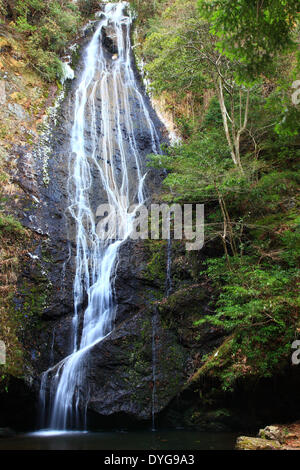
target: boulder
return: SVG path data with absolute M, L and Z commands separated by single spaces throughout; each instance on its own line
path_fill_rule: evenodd
M 151 420 L 153 408 L 156 414 L 162 411 L 168 404 L 181 390 L 186 379 L 186 365 L 188 358 L 187 351 L 177 343 L 175 335 L 163 326 L 158 316 L 150 311 L 142 311 L 120 325 L 106 338 L 91 350 L 89 361 L 92 365 L 87 374 L 90 398 L 88 406 L 89 410 L 103 416 L 124 414 L 135 420 Z
M 236 445 L 236 449 L 239 450 L 279 450 L 281 449 L 281 445 L 278 441 L 274 440 L 269 440 L 261 438 L 252 437 L 244 436 L 240 436 L 237 440 Z
M 6 97 L 5 82 L 4 80 L 0 80 L 0 105 L 4 105 L 6 102 Z
M 285 436 L 282 430 L 277 426 L 268 426 L 263 429 L 260 429 L 258 435 L 258 437 L 265 439 L 271 440 L 275 440 L 281 442 L 283 442 Z
M 17 103 L 9 103 L 8 105 L 8 109 L 11 114 L 12 114 L 19 120 L 25 121 L 30 119 L 30 117 L 29 115 L 21 105 Z

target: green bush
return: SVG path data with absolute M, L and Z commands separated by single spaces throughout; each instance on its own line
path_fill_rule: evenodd
M 64 53 L 65 47 L 71 36 L 75 34 L 82 19 L 80 11 L 78 6 L 68 1 L 63 0 L 51 2 L 47 0 L 19 0 L 14 4 L 14 8 L 10 3 L 10 14 L 5 9 L 7 16 L 12 14 L 15 28 L 18 32 L 24 35 L 25 39 L 25 45 L 32 64 L 46 80 L 51 81 L 61 78 L 62 70 L 59 59 L 59 56 Z
M 207 321 L 213 325 L 224 328 L 229 333 L 234 333 L 230 345 L 230 366 L 226 368 L 222 376 L 224 388 L 230 387 L 237 377 L 250 374 L 267 377 L 271 375 L 289 360 L 290 350 L 297 326 L 299 326 L 298 309 L 300 304 L 296 286 L 298 275 L 296 267 L 284 267 L 276 263 L 260 262 L 255 258 L 247 256 L 243 257 L 230 257 L 230 267 L 226 258 L 210 259 L 207 263 L 207 269 L 206 273 L 212 281 L 216 289 L 219 293 L 215 313 L 200 320 L 198 324 Z
M 83 16 L 89 16 L 95 12 L 99 10 L 99 1 L 97 0 L 79 0 L 78 3 L 78 7 Z

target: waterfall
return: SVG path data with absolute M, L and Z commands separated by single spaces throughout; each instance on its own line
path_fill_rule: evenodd
M 89 391 L 84 382 L 89 350 L 112 332 L 115 318 L 115 308 L 113 296 L 113 277 L 120 247 L 129 236 L 133 228 L 134 214 L 128 210 L 133 205 L 142 205 L 145 201 L 144 183 L 146 175 L 135 134 L 138 126 L 142 123 L 151 139 L 152 153 L 159 153 L 159 139 L 142 94 L 139 90 L 131 63 L 130 27 L 132 20 L 126 13 L 127 2 L 106 3 L 94 34 L 85 51 L 84 68 L 75 93 L 74 120 L 71 132 L 68 189 L 70 203 L 69 210 L 76 230 L 76 267 L 74 283 L 74 305 L 72 347 L 71 354 L 42 375 L 40 398 L 44 413 L 46 408 L 47 383 L 50 390 L 48 408 L 44 421 L 44 427 L 60 430 L 85 427 Z M 98 203 L 108 203 L 118 211 L 118 235 L 113 239 L 106 238 L 104 231 L 99 234 L 95 219 L 95 196 L 99 194 Z M 87 306 L 82 316 L 81 310 L 87 297 Z

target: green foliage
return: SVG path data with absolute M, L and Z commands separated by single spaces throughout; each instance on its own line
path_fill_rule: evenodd
M 34 43 L 34 37 L 31 42 L 29 39 L 28 52 L 31 58 L 32 62 L 37 70 L 46 80 L 50 81 L 54 81 L 62 76 L 62 67 L 61 62 L 55 52 L 48 51 L 36 46 Z
M 284 171 L 273 171 L 263 175 L 252 190 L 251 192 L 252 202 L 256 209 L 256 214 L 258 215 L 260 211 L 264 212 L 277 211 L 280 207 L 279 203 L 283 201 L 283 198 L 297 191 L 300 179 L 300 173 L 295 171 L 286 170 Z
M 143 32 L 148 29 L 149 25 L 149 21 L 161 13 L 161 9 L 165 6 L 165 0 L 130 0 L 131 6 L 136 15 L 139 26 L 143 25 Z
M 167 169 L 169 173 L 167 177 L 164 181 L 165 187 L 172 189 L 172 195 L 169 196 L 176 201 L 204 201 L 217 199 L 216 186 L 224 188 L 228 185 L 231 186 L 232 180 L 238 178 L 237 172 L 232 163 L 228 147 L 223 137 L 222 133 L 215 129 L 210 132 L 196 134 L 190 139 L 188 143 L 168 148 L 166 154 L 162 156 L 152 155 L 150 164 L 159 167 L 163 167 Z
M 215 113 L 213 104 L 204 121 L 208 127 L 184 144 L 167 150 L 166 155 L 152 158 L 155 164 L 164 166 L 170 171 L 165 181 L 166 187 L 171 187 L 173 193 L 165 195 L 169 201 L 205 202 L 206 206 L 205 236 L 207 245 L 212 239 L 215 251 L 217 246 L 216 237 L 222 235 L 225 222 L 227 227 L 226 256 L 221 258 L 209 258 L 207 268 L 202 274 L 208 277 L 213 284 L 216 292 L 212 304 L 215 308 L 215 314 L 204 318 L 198 324 L 208 321 L 215 326 L 225 328 L 232 337 L 226 348 L 226 357 L 208 358 L 207 370 L 214 371 L 221 379 L 224 389 L 231 388 L 237 378 L 245 375 L 270 376 L 287 362 L 290 352 L 290 345 L 299 325 L 299 299 L 296 287 L 298 279 L 297 267 L 300 262 L 300 239 L 297 192 L 300 180 L 300 175 L 294 162 L 296 157 L 295 139 L 278 137 L 270 128 L 270 135 L 264 134 L 262 142 L 265 146 L 266 162 L 252 160 L 251 153 L 245 168 L 245 174 L 241 175 L 232 163 L 226 145 L 211 118 Z M 224 223 L 224 215 L 217 204 L 220 199 L 228 214 Z
M 265 109 L 273 114 L 276 118 L 275 130 L 277 134 L 284 136 L 297 136 L 300 132 L 300 106 L 293 105 L 291 97 L 291 89 L 292 77 L 288 77 L 291 79 L 280 83 L 280 84 L 272 94 L 266 99 Z
M 1 233 L 5 233 L 7 235 L 13 235 L 17 237 L 21 237 L 26 236 L 27 232 L 26 230 L 19 221 L 12 216 L 10 215 L 1 215 L 0 218 L 0 231 Z
M 147 279 L 159 283 L 163 290 L 165 289 L 166 275 L 166 267 L 165 269 L 166 261 L 166 242 L 158 240 L 147 240 L 145 244 L 149 257 L 149 261 L 146 270 L 145 275 Z
M 81 14 L 78 6 L 73 3 L 65 0 L 49 2 L 48 0 L 19 0 L 11 4 L 10 1 L 6 13 L 7 18 L 12 16 L 15 28 L 20 33 L 24 35 L 28 55 L 32 62 L 32 64 L 46 80 L 53 81 L 60 78 L 62 73 L 61 65 L 59 57 L 64 51 L 67 43 L 71 36 L 75 34 L 81 21 Z
M 97 0 L 80 0 L 77 2 L 79 10 L 82 14 L 82 15 L 87 17 L 99 10 L 99 1 Z
M 297 312 L 299 307 L 299 298 L 296 286 L 298 278 L 296 266 L 284 267 L 278 264 L 264 262 L 260 263 L 257 258 L 246 256 L 244 257 L 230 257 L 230 268 L 226 258 L 210 259 L 207 263 L 207 273 L 210 278 L 220 293 L 216 305 L 216 311 L 214 315 L 208 316 L 198 322 L 198 324 L 207 321 L 216 326 L 220 326 L 229 331 L 235 333 L 231 342 L 230 352 L 232 359 L 230 369 L 236 373 L 230 375 L 232 381 L 239 376 L 254 374 L 260 376 L 271 376 L 281 365 L 286 359 L 290 352 L 290 346 L 294 337 L 294 333 L 299 321 Z M 226 378 L 224 385 L 228 385 L 228 375 Z
M 185 0 L 180 2 L 176 0 L 172 8 L 166 8 L 161 17 L 155 22 L 155 26 L 148 33 L 143 49 L 143 53 L 148 63 L 146 68 L 151 77 L 152 88 L 158 94 L 164 91 L 172 92 L 176 92 L 181 99 L 188 90 L 198 95 L 208 83 L 211 83 L 208 64 L 205 69 L 203 66 L 204 60 L 197 47 L 205 37 L 209 36 L 208 27 L 207 23 L 203 22 L 197 13 L 195 6 L 195 2 L 191 0 Z M 206 41 L 206 46 L 212 48 Z M 178 22 L 178 15 L 182 19 Z
M 22 33 L 33 33 L 35 30 L 36 32 L 36 27 L 28 23 L 28 22 L 26 18 L 27 17 L 21 16 L 17 18 L 16 23 L 16 30 Z
M 299 301 L 296 288 L 298 278 L 297 267 L 300 261 L 299 204 L 299 169 L 297 165 L 299 155 L 299 107 L 291 102 L 292 82 L 298 78 L 298 64 L 293 50 L 298 16 L 296 2 L 278 1 L 259 2 L 219 0 L 212 2 L 174 1 L 168 4 L 158 17 L 154 15 L 148 23 L 143 49 L 154 93 L 168 93 L 168 106 L 176 109 L 175 120 L 185 140 L 179 145 L 164 149 L 164 155 L 152 155 L 150 165 L 167 170 L 168 174 L 164 181 L 164 199 L 170 203 L 175 202 L 205 203 L 206 222 L 205 226 L 206 248 L 215 255 L 208 258 L 206 271 L 197 274 L 206 278 L 214 287 L 211 307 L 216 311 L 198 323 L 208 322 L 219 328 L 224 328 L 230 335 L 218 352 L 204 358 L 198 376 L 209 373 L 220 378 L 224 389 L 233 388 L 236 378 L 251 375 L 258 377 L 269 376 L 285 366 L 290 359 L 291 343 L 299 331 Z M 242 174 L 234 165 L 224 131 L 216 80 L 216 57 L 223 79 L 224 103 L 236 125 L 240 125 L 245 105 L 243 82 L 251 85 L 248 119 L 239 143 L 243 166 Z M 182 110 L 183 97 L 188 95 L 194 104 L 193 114 Z M 216 91 L 209 104 L 202 108 L 202 99 L 213 87 Z M 196 3 L 201 4 L 197 14 L 195 9 Z
M 199 8 L 202 15 L 210 20 L 211 32 L 218 37 L 217 47 L 221 53 L 226 55 L 229 59 L 240 61 L 236 72 L 243 80 L 250 81 L 263 74 L 267 74 L 274 69 L 274 56 L 295 47 L 294 33 L 299 15 L 299 0 L 257 0 L 253 1 L 241 0 L 234 2 L 230 0 L 218 0 L 214 1 L 198 0 Z

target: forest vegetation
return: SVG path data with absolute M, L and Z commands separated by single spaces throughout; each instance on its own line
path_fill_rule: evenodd
M 26 285 L 18 286 L 18 279 L 23 266 L 28 262 L 28 252 L 36 239 L 36 235 L 23 227 L 16 215 L 16 210 L 24 194 L 16 182 L 14 176 L 17 170 L 18 150 L 22 146 L 26 147 L 28 152 L 33 149 L 44 129 L 44 119 L 62 87 L 63 72 L 62 59 L 66 53 L 68 45 L 78 36 L 80 30 L 99 8 L 99 2 L 82 0 L 76 3 L 70 1 L 24 0 L 0 0 L 0 179 L 1 183 L 0 194 L 0 300 L 0 334 L 6 345 L 6 365 L 0 365 L 0 390 L 6 389 L 9 377 L 24 377 L 24 338 L 27 333 L 26 325 L 33 330 L 33 324 L 45 303 L 45 292 L 38 286 L 32 288 Z M 16 307 L 16 295 L 20 295 L 24 303 L 22 310 Z
M 271 0 L 267 1 L 227 0 L 207 1 L 203 0 L 145 1 L 133 1 L 138 13 L 138 41 L 137 54 L 145 60 L 153 96 L 163 97 L 182 137 L 182 142 L 165 149 L 164 157 L 152 156 L 152 164 L 169 170 L 164 183 L 164 200 L 168 202 L 193 203 L 205 203 L 205 228 L 206 244 L 215 255 L 207 257 L 205 270 L 201 273 L 214 285 L 214 294 L 211 302 L 212 314 L 199 320 L 199 325 L 206 321 L 227 331 L 229 337 L 216 354 L 206 357 L 194 380 L 204 373 L 210 373 L 220 378 L 224 389 L 231 389 L 237 378 L 248 376 L 270 377 L 290 363 L 292 341 L 300 334 L 298 289 L 300 245 L 299 216 L 299 147 L 300 105 L 291 98 L 295 90 L 291 85 L 300 77 L 299 60 L 299 6 L 297 1 Z
M 213 354 L 203 358 L 194 380 L 205 372 L 218 376 L 224 389 L 232 389 L 237 378 L 246 376 L 265 377 L 271 376 L 290 363 L 292 341 L 300 336 L 298 281 L 300 252 L 299 207 L 300 106 L 299 99 L 291 99 L 298 92 L 291 85 L 300 79 L 299 22 L 299 2 L 295 0 L 214 0 L 131 0 L 131 4 L 136 14 L 135 54 L 138 60 L 144 59 L 153 96 L 163 100 L 177 127 L 182 142 L 164 148 L 164 155 L 151 157 L 151 166 L 167 169 L 168 174 L 164 181 L 163 198 L 165 202 L 205 204 L 205 230 L 207 255 L 205 268 L 197 275 L 208 280 L 214 289 L 211 301 L 211 314 L 199 319 L 198 324 L 206 322 L 226 330 L 227 337 L 217 356 Z M 78 30 L 97 9 L 98 1 L 0 0 L 0 52 L 5 53 L 7 37 L 21 44 L 27 66 L 32 68 L 46 89 L 51 83 L 58 86 L 62 73 L 61 59 L 70 40 L 76 37 Z M 17 264 L 15 245 L 20 250 L 28 234 L 19 223 L 4 213 L 5 196 L 1 200 L 0 236 L 2 247 L 7 246 L 2 265 Z M 2 276 L 6 276 L 6 267 L 2 267 Z M 19 349 L 17 338 L 15 350 Z M 3 181 L 8 176 L 3 172 Z

